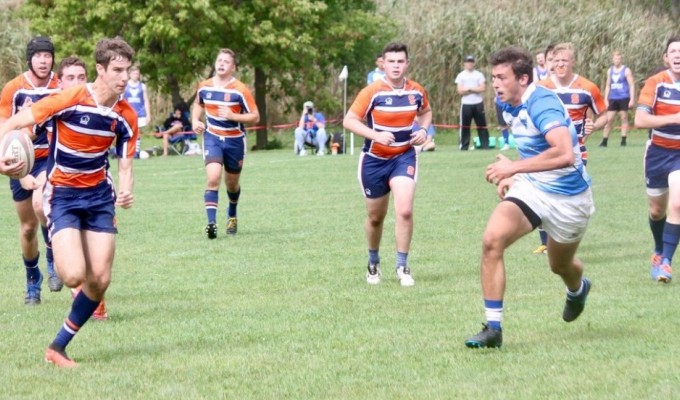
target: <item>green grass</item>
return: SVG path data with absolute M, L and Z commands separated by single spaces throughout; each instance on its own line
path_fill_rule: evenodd
M 604 150 L 592 139 L 589 164 L 597 209 L 579 252 L 594 286 L 581 319 L 569 325 L 560 320 L 565 291 L 558 277 L 550 274 L 545 257 L 530 255 L 539 238 L 534 233 L 517 242 L 506 254 L 508 279 L 503 349 L 469 350 L 462 341 L 478 331 L 484 318 L 478 269 L 481 233 L 496 200 L 494 187 L 484 182 L 484 169 L 496 152 L 456 152 L 452 133 L 438 135 L 438 151 L 421 156 L 414 237 L 409 259 L 417 285 L 411 289 L 400 288 L 390 269 L 394 262 L 393 213 L 388 214 L 382 248 L 384 280 L 377 288 L 365 284 L 366 247 L 363 229 L 364 206 L 356 178 L 357 156 L 295 158 L 290 150 L 248 153 L 243 174 L 238 236 L 224 236 L 226 195 L 221 189 L 220 236 L 212 242 L 205 239 L 203 201 L 204 173 L 198 157 L 172 157 L 136 162 L 135 207 L 119 212 L 119 232 L 112 284 L 107 294 L 110 322 L 88 322 L 69 347 L 69 353 L 81 366 L 66 372 L 42 362 L 43 351 L 59 328 L 70 307 L 70 294 L 44 292 L 41 307 L 23 306 L 24 274 L 20 265 L 16 221 L 5 177 L 0 177 L 0 325 L 0 374 L 5 398 L 110 398 L 357 399 L 580 398 L 584 399 L 665 398 L 677 396 L 680 350 L 675 333 L 680 314 L 677 283 L 658 285 L 649 280 L 647 263 L 652 244 L 647 222 L 642 167 L 643 133 L 634 133 L 627 148 L 620 148 L 615 137 Z

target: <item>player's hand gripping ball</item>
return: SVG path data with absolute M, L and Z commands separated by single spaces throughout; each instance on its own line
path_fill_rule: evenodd
M 35 158 L 33 143 L 26 133 L 18 130 L 8 132 L 0 145 L 0 156 L 10 158 L 9 165 L 14 164 L 20 161 L 24 161 L 24 168 L 13 178 L 22 178 L 28 174 L 32 169 L 34 164 Z

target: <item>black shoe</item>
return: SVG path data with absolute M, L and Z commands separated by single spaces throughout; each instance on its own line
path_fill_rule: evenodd
M 563 320 L 567 322 L 571 322 L 577 319 L 581 314 L 584 309 L 587 297 L 591 287 L 591 282 L 587 278 L 583 278 L 583 291 L 579 297 L 575 299 L 571 299 L 567 296 L 563 312 Z
M 603 141 L 599 144 L 599 147 L 607 147 L 607 142 Z
M 217 225 L 213 223 L 210 223 L 206 226 L 205 231 L 209 239 L 215 239 L 217 236 Z
M 624 138 L 622 138 L 620 145 L 624 147 L 627 145 L 625 136 Z
M 469 348 L 500 348 L 502 345 L 502 331 L 490 328 L 487 324 L 483 324 L 483 329 L 479 333 L 465 341 L 465 345 Z

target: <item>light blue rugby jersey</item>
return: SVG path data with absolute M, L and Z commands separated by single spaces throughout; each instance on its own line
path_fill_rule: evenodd
M 521 159 L 533 157 L 547 150 L 550 146 L 545 138 L 551 129 L 562 126 L 568 127 L 571 137 L 575 162 L 573 166 L 548 171 L 536 172 L 522 174 L 538 188 L 546 192 L 564 195 L 576 195 L 590 188 L 591 180 L 582 161 L 575 128 L 564 105 L 553 91 L 531 84 L 522 97 L 522 103 L 515 107 L 505 103 L 499 102 L 503 111 L 503 117 L 512 131 Z

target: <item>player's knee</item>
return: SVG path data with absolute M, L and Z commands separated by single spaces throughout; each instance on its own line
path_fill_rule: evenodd
M 38 225 L 37 219 L 36 221 L 26 221 L 21 223 L 20 230 L 20 235 L 25 238 L 27 239 L 31 239 L 35 237 L 37 233 Z
M 412 220 L 413 216 L 413 211 L 411 207 L 402 209 L 396 211 L 397 217 L 399 219 L 403 221 L 408 221 Z

